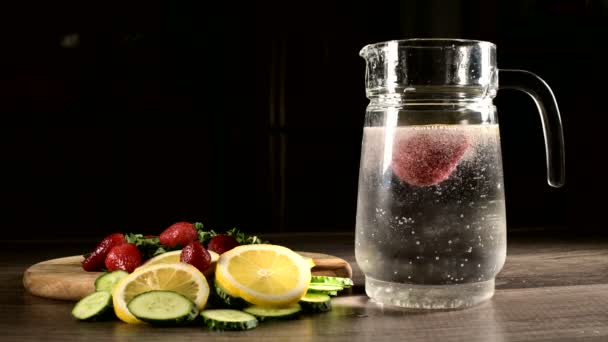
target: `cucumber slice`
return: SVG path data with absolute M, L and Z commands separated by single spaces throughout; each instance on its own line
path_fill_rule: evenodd
M 353 279 L 348 278 L 328 276 L 312 276 L 311 279 L 310 283 L 321 284 L 333 285 L 337 285 L 342 287 L 345 288 L 349 288 L 353 286 L 354 284 L 352 280 Z
M 307 293 L 319 294 L 323 294 L 331 296 L 336 296 L 338 295 L 338 291 L 322 291 L 308 290 Z
M 107 272 L 98 277 L 95 281 L 95 287 L 96 291 L 106 291 L 111 293 L 116 284 L 122 279 L 126 277 L 129 273 L 125 271 L 121 270 L 117 270 L 115 271 Z
M 298 304 L 292 304 L 288 306 L 281 308 L 271 308 L 254 305 L 246 308 L 242 311 L 253 315 L 261 321 L 272 319 L 291 319 L 297 317 L 302 310 L 301 306 Z
M 309 290 L 322 291 L 339 291 L 343 290 L 343 287 L 338 285 L 322 284 L 314 283 L 310 283 L 308 288 Z
M 199 311 L 195 304 L 188 298 L 178 293 L 173 291 L 154 290 L 139 294 L 129 301 L 127 308 L 136 318 L 154 325 L 162 325 L 166 326 L 175 325 L 182 325 L 190 322 L 198 316 Z
M 250 303 L 239 297 L 232 296 L 229 294 L 222 288 L 219 285 L 215 284 L 215 291 L 221 302 L 221 305 L 233 309 L 241 309 L 251 305 Z
M 245 330 L 254 329 L 258 324 L 256 317 L 248 313 L 242 311 L 229 309 L 211 309 L 209 310 L 204 310 L 200 313 L 204 323 L 208 328 L 216 330 Z
M 308 288 L 308 292 L 321 293 L 336 296 L 337 292 L 343 290 L 343 287 L 338 285 L 321 284 L 315 283 L 310 283 Z
M 331 310 L 331 299 L 329 295 L 320 293 L 308 293 L 300 299 L 299 303 L 302 308 L 304 312 L 313 313 L 326 312 Z
M 109 319 L 114 317 L 114 312 L 112 304 L 112 297 L 110 293 L 105 291 L 95 292 L 81 299 L 74 307 L 71 314 L 77 319 L 83 321 L 95 321 Z

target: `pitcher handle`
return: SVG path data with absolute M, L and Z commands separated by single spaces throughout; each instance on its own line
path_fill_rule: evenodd
M 565 154 L 563 130 L 559 109 L 554 95 L 551 89 L 545 81 L 535 74 L 528 71 L 522 70 L 499 69 L 499 79 L 500 89 L 514 89 L 522 91 L 531 96 L 537 106 L 540 116 L 544 135 L 546 156 L 547 178 L 548 184 L 553 187 L 561 187 L 565 181 Z

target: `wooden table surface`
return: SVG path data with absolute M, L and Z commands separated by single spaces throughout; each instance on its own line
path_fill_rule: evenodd
M 336 255 L 349 261 L 353 267 L 356 286 L 345 294 L 334 299 L 332 312 L 290 321 L 262 323 L 257 329 L 244 332 L 213 332 L 200 327 L 161 328 L 139 325 L 129 325 L 118 322 L 88 323 L 75 322 L 70 315 L 73 303 L 35 297 L 24 291 L 21 281 L 22 273 L 29 265 L 46 259 L 81 253 L 95 242 L 71 241 L 15 241 L 5 242 L 0 252 L 0 341 L 39 341 L 130 340 L 153 341 L 209 340 L 276 341 L 544 341 L 608 341 L 608 237 L 597 238 L 542 237 L 522 234 L 509 237 L 507 262 L 497 279 L 497 290 L 493 299 L 473 308 L 451 311 L 416 311 L 380 306 L 368 300 L 363 288 L 364 279 L 354 260 L 353 234 L 293 234 L 265 236 L 273 241 L 300 250 L 316 251 Z

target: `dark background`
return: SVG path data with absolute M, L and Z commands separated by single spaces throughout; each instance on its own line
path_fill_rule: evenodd
M 207 2 L 196 4 L 181 2 L 81 2 L 52 1 L 0 4 L 0 99 L 2 171 L 2 239 L 101 236 L 114 231 L 156 233 L 178 220 L 200 221 L 220 231 L 235 226 L 251 232 L 354 231 L 359 153 L 366 100 L 364 92 L 364 63 L 357 53 L 366 43 L 417 37 L 452 37 L 487 40 L 497 43 L 499 67 L 527 69 L 538 74 L 552 86 L 561 108 L 566 138 L 567 176 L 565 188 L 553 189 L 546 184 L 543 139 L 540 122 L 532 100 L 522 93 L 501 91 L 495 101 L 501 122 L 509 231 L 554 226 L 575 234 L 604 232 L 604 192 L 605 82 L 607 78 L 608 6 L 607 0 L 503 1 L 431 1 L 371 2 L 260 2 L 253 4 Z

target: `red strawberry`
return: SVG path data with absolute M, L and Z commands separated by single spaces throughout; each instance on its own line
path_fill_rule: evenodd
M 469 139 L 464 132 L 452 130 L 429 129 L 414 132 L 414 133 L 396 137 L 392 158 L 393 171 L 401 180 L 415 186 L 428 186 L 437 184 L 447 179 L 454 170 L 470 145 Z
M 208 249 L 215 252 L 219 254 L 223 254 L 223 253 L 232 249 L 240 245 L 238 241 L 232 236 L 225 234 L 220 234 L 211 239 L 208 244 Z
M 128 243 L 122 245 L 116 246 L 110 250 L 105 260 L 105 264 L 106 268 L 110 271 L 118 270 L 122 270 L 126 271 L 130 273 L 137 267 L 141 265 L 141 254 L 137 247 L 133 244 Z
M 123 234 L 119 233 L 115 233 L 106 237 L 98 244 L 90 255 L 83 261 L 82 265 L 84 270 L 89 272 L 96 271 L 100 271 L 104 264 L 107 255 L 112 248 L 119 245 L 126 243 L 126 241 Z
M 186 246 L 191 242 L 197 240 L 197 233 L 195 229 L 193 224 L 188 222 L 177 222 L 172 225 L 163 231 L 160 235 L 160 244 L 171 247 L 176 247 L 177 245 Z
M 188 263 L 194 266 L 199 270 L 203 272 L 208 268 L 211 262 L 211 255 L 203 246 L 199 241 L 193 241 L 184 247 L 180 255 L 180 261 Z

